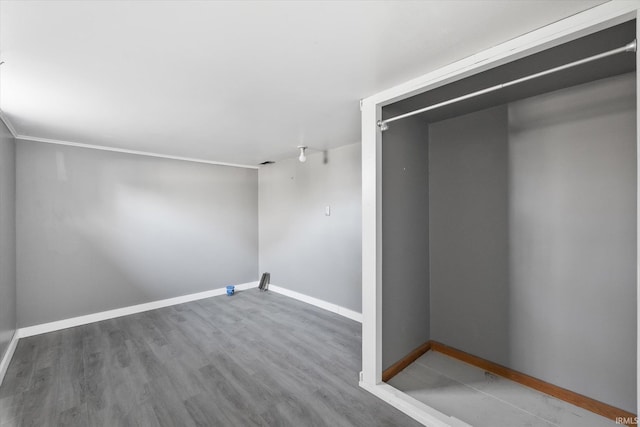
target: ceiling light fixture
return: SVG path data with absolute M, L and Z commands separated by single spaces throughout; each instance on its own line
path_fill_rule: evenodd
M 304 163 L 305 162 L 306 162 L 307 157 L 306 159 L 305 150 L 309 147 L 305 146 L 300 146 L 296 147 L 300 150 L 300 154 L 298 158 L 299 161 Z

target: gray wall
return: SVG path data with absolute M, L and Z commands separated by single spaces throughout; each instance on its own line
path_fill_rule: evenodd
M 407 119 L 393 125 L 383 134 L 382 153 L 382 292 L 382 364 L 385 369 L 405 356 L 412 350 L 429 340 L 429 228 L 428 219 L 429 207 L 428 174 L 428 129 L 427 124 L 416 119 Z
M 15 142 L 11 134 L 2 121 L 0 121 L 0 361 L 4 355 L 16 328 L 16 242 L 15 207 Z
M 17 147 L 17 220 L 18 326 L 23 327 L 116 308 L 257 280 L 258 266 L 257 170 L 212 165 L 21 141 Z
M 324 160 L 324 154 L 319 152 L 309 154 L 306 163 L 301 163 L 296 159 L 285 160 L 259 168 L 260 247 L 260 272 L 271 272 L 271 283 L 310 296 L 356 311 L 361 312 L 361 145 L 354 144 L 328 151 L 326 164 Z M 325 215 L 325 206 L 332 208 L 330 216 Z
M 505 108 L 495 108 L 431 125 L 430 140 L 431 314 L 432 338 L 631 412 L 636 411 L 636 141 L 635 74 L 628 74 L 519 101 Z
M 430 238 L 431 332 L 432 339 L 502 364 L 508 363 L 508 313 L 509 307 L 508 260 L 507 107 L 502 106 L 435 123 L 429 126 L 429 183 L 430 195 L 429 216 Z
M 517 102 L 509 107 L 510 151 L 510 257 L 511 307 L 510 355 L 512 367 L 548 381 L 635 413 L 636 409 L 636 181 L 636 103 L 635 73 L 633 73 Z

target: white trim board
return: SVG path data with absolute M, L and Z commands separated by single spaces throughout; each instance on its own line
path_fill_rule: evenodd
M 226 294 L 226 288 L 218 288 L 212 290 L 161 300 L 100 312 L 22 328 L 18 328 L 15 332 L 4 356 L 0 362 L 0 385 L 1 385 L 18 343 L 19 339 L 84 325 L 96 322 L 152 310 Z M 362 323 L 362 314 L 350 309 L 274 285 L 270 285 L 269 290 L 337 314 L 358 322 Z M 242 284 L 235 285 L 235 289 L 239 291 L 255 288 L 259 285 L 259 280 Z
M 0 109 L 0 119 L 6 126 L 14 138 L 14 139 L 17 138 L 17 134 L 13 125 L 6 115 Z
M 208 164 L 223 166 L 243 168 L 254 169 L 259 169 L 259 166 L 220 162 L 202 159 L 162 154 L 153 152 L 149 152 L 97 145 L 80 143 L 61 140 L 37 137 L 18 134 L 8 117 L 0 109 L 0 120 L 5 124 L 16 141 L 20 140 L 69 146 L 106 151 L 137 155 L 160 158 Z
M 125 307 L 89 314 L 61 320 L 17 329 L 14 338 L 23 338 L 106 320 L 156 309 L 226 294 L 226 288 L 219 288 L 207 291 Z M 363 318 L 361 314 L 347 308 L 277 286 L 269 285 L 269 290 L 315 306 L 361 323 Z M 236 285 L 236 290 L 240 291 L 258 287 L 259 281 Z
M 427 405 L 391 386 L 385 383 L 374 385 L 360 381 L 359 385 L 363 388 L 427 427 L 472 427 L 471 425 L 454 417 L 445 414 Z
M 252 169 L 259 169 L 259 166 L 248 165 L 220 162 L 195 158 L 167 155 L 158 153 L 134 150 L 98 145 L 80 143 L 67 141 L 14 134 L 14 138 L 18 141 L 27 141 L 52 144 L 69 146 L 97 150 L 114 152 L 137 155 L 175 160 L 209 164 L 223 166 Z M 11 132 L 11 128 L 6 120 L 3 117 L 3 120 Z
M 19 339 L 17 331 L 15 331 L 2 359 L 0 362 L 0 386 L 1 386 L 16 348 Z
M 226 288 L 218 288 L 212 290 L 161 300 L 120 308 L 105 311 L 61 320 L 27 327 L 19 328 L 16 332 L 17 338 L 23 338 L 92 323 L 147 311 L 179 304 L 226 294 Z M 236 290 L 245 290 L 257 287 L 260 282 L 256 281 L 235 285 Z
M 360 323 L 362 323 L 362 314 L 357 312 L 335 304 L 294 291 L 278 286 L 269 284 L 268 290 L 281 294 L 317 307 L 337 314 Z

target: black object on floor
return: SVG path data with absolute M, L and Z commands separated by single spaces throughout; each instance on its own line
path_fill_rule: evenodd
M 264 272 L 261 278 L 260 283 L 258 288 L 262 291 L 264 291 L 268 290 L 268 288 L 270 280 L 270 273 L 266 272 L 265 274 Z

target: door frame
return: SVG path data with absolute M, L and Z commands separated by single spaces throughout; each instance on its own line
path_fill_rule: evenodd
M 362 368 L 360 375 L 360 386 L 427 426 L 442 427 L 468 425 L 461 421 L 440 412 L 412 398 L 382 381 L 382 284 L 381 280 L 382 264 L 382 203 L 381 181 L 382 167 L 382 135 L 377 123 L 382 117 L 382 107 L 412 96 L 487 70 L 636 18 L 640 9 L 640 0 L 626 1 L 613 0 L 521 36 L 361 100 L 362 128 Z M 640 253 L 640 167 L 637 167 L 637 251 L 637 257 Z M 640 394 L 640 304 L 638 304 L 637 332 L 637 389 Z M 637 258 L 636 293 L 638 302 L 640 298 L 640 265 Z M 636 128 L 637 165 L 640 165 L 640 126 Z M 640 39 L 640 25 L 636 25 L 636 39 Z M 640 111 L 640 97 L 636 96 L 637 111 Z M 636 72 L 636 87 L 640 89 L 640 80 Z M 637 70 L 640 70 L 639 54 L 636 55 Z M 640 414 L 640 398 L 636 412 Z

